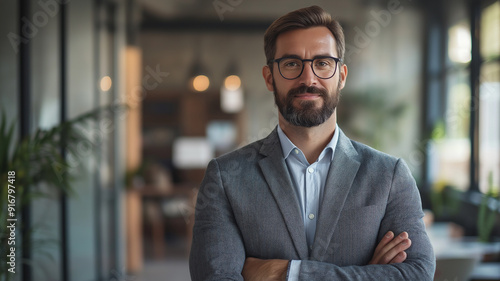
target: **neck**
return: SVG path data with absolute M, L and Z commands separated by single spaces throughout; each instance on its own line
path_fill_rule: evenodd
M 330 118 L 326 120 L 323 124 L 313 127 L 305 127 L 295 126 L 287 122 L 280 114 L 279 117 L 279 125 L 285 134 L 291 141 L 295 145 L 303 152 L 308 162 L 312 163 L 316 161 L 323 150 L 332 138 L 336 128 L 336 110 Z

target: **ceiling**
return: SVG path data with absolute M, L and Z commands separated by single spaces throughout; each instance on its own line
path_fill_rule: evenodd
M 353 22 L 362 17 L 370 10 L 385 5 L 386 0 L 321 0 L 317 1 L 283 0 L 180 0 L 138 0 L 143 10 L 143 20 L 159 22 L 166 21 L 197 21 L 227 23 L 228 22 L 260 22 L 268 24 L 280 16 L 290 11 L 312 5 L 319 5 L 329 12 L 338 20 L 344 23 Z

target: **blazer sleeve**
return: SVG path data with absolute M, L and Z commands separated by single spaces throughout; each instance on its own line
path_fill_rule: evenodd
M 309 260 L 305 260 L 301 261 L 299 276 L 299 280 L 324 280 L 357 280 L 361 281 L 374 280 L 419 280 L 423 281 L 427 280 L 432 281 L 434 276 L 435 266 L 435 259 L 432 247 L 427 235 L 424 224 L 422 219 L 423 215 L 420 196 L 414 180 L 407 166 L 403 160 L 399 159 L 396 164 L 394 169 L 390 192 L 387 204 L 385 215 L 381 223 L 378 235 L 378 241 L 380 241 L 387 231 L 392 230 L 396 235 L 401 232 L 407 231 L 412 242 L 411 246 L 407 251 L 407 259 L 402 263 L 397 264 L 381 265 L 349 266 L 342 267 L 327 263 Z
M 218 162 L 215 158 L 209 164 L 199 191 L 196 206 L 192 245 L 189 260 L 189 265 L 191 277 L 193 281 L 204 280 L 243 280 L 241 274 L 245 260 L 245 252 L 244 247 L 239 229 L 236 224 L 231 208 L 226 196 L 221 178 Z

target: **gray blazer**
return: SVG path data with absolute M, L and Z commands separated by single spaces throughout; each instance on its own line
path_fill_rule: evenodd
M 414 180 L 403 160 L 392 157 L 349 139 L 341 131 L 333 160 L 326 181 L 323 198 L 319 210 L 316 234 L 312 250 L 308 250 L 300 207 L 284 159 L 276 128 L 268 137 L 213 160 L 209 164 L 197 198 L 192 246 L 189 263 L 192 280 L 243 280 L 241 273 L 246 258 L 301 260 L 299 280 L 412 280 L 432 280 L 435 268 L 435 258 L 422 219 L 423 215 L 419 193 Z M 387 265 L 367 265 L 373 254 L 375 248 L 385 233 L 390 230 L 397 234 L 406 230 L 413 244 L 407 251 L 407 258 L 404 263 Z

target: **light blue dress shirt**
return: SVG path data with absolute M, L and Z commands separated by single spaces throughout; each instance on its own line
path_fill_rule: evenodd
M 336 129 L 332 138 L 314 163 L 310 164 L 301 150 L 293 144 L 278 125 L 278 133 L 284 157 L 292 182 L 295 191 L 300 204 L 306 235 L 306 239 L 309 251 L 311 251 L 314 239 L 319 208 L 328 172 L 333 159 L 335 150 L 339 136 L 338 129 Z M 298 280 L 299 269 L 301 261 L 292 259 L 289 272 L 289 281 L 293 281 Z

